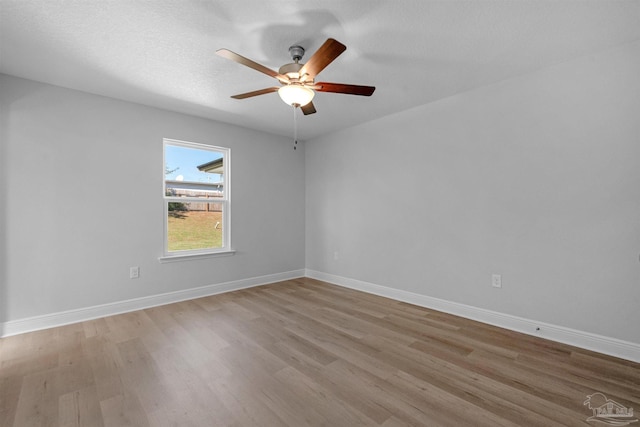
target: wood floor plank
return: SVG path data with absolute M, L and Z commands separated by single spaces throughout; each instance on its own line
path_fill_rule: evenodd
M 599 392 L 622 405 L 640 412 L 640 364 L 510 331 L 458 317 L 307 278 L 296 279 L 6 338 L 0 340 L 0 425 L 4 427 L 219 426 L 223 427 L 268 426 L 516 426 L 584 426 L 592 413 L 583 403 L 588 395 Z
M 115 396 L 100 402 L 102 416 L 105 427 L 147 427 L 150 425 L 148 419 L 136 395 L 132 391 L 128 390 L 124 394 Z
M 100 406 L 95 386 L 89 386 L 91 387 L 81 388 L 65 394 L 62 394 L 59 398 L 59 425 L 62 427 L 75 427 L 90 426 L 101 427 L 104 425 Z
M 372 421 L 364 414 L 357 411 L 332 394 L 330 390 L 322 386 L 291 366 L 277 372 L 276 377 L 288 388 L 295 394 L 302 397 L 303 401 L 314 402 L 314 406 L 326 417 L 327 425 L 335 426 L 338 425 L 361 426 L 370 425 Z
M 219 397 L 229 412 L 233 414 L 234 421 L 228 426 L 258 427 L 267 426 L 287 426 L 287 423 L 277 413 L 272 410 L 261 400 L 256 395 L 255 385 L 240 381 L 232 377 L 224 377 L 215 381 L 211 386 L 214 391 Z M 217 423 L 213 425 L 225 425 Z
M 53 426 L 57 425 L 58 415 L 58 396 L 56 392 L 57 385 L 57 373 L 55 368 L 31 374 L 25 375 L 20 389 L 13 426 L 27 427 L 36 426 Z

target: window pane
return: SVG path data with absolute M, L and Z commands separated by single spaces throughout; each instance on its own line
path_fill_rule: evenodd
M 167 227 L 168 233 L 167 237 L 168 251 L 197 250 L 219 248 L 223 247 L 223 203 L 189 202 L 167 201 Z
M 217 187 L 219 191 L 222 191 L 223 177 L 223 164 L 224 160 L 223 153 L 217 151 L 165 144 L 165 180 L 167 189 L 178 187 L 186 188 L 192 190 L 202 189 L 212 185 Z

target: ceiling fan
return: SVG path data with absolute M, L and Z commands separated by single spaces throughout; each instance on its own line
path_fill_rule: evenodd
M 315 82 L 315 77 L 342 53 L 346 50 L 346 46 L 330 37 L 311 57 L 305 64 L 299 62 L 306 51 L 303 47 L 296 45 L 290 47 L 289 51 L 294 62 L 283 65 L 277 72 L 227 49 L 220 49 L 215 52 L 220 56 L 226 58 L 256 70 L 276 79 L 281 83 L 281 87 L 271 87 L 231 96 L 235 99 L 243 99 L 270 93 L 277 92 L 285 103 L 294 107 L 300 107 L 304 115 L 313 114 L 316 110 L 312 102 L 315 92 L 328 92 L 366 96 L 371 96 L 376 87 L 326 82 Z

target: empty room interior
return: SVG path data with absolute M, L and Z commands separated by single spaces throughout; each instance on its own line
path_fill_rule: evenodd
M 0 0 L 0 426 L 477 426 L 634 425 L 640 414 L 640 2 L 631 0 L 539 1 L 285 1 Z

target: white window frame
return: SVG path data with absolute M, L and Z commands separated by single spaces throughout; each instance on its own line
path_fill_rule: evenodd
M 215 256 L 233 255 L 235 252 L 231 247 L 231 208 L 230 197 L 231 193 L 230 174 L 230 169 L 231 157 L 229 148 L 193 142 L 164 138 L 163 141 L 163 160 L 162 164 L 163 182 L 162 188 L 163 192 L 162 202 L 163 218 L 163 256 L 159 257 L 159 262 L 168 262 Z M 217 152 L 222 154 L 223 158 L 223 197 L 211 201 L 211 203 L 222 203 L 222 246 L 217 248 L 210 248 L 189 250 L 173 251 L 169 251 L 168 246 L 168 202 L 203 202 L 202 198 L 177 197 L 167 196 L 166 175 L 166 149 L 167 145 Z

